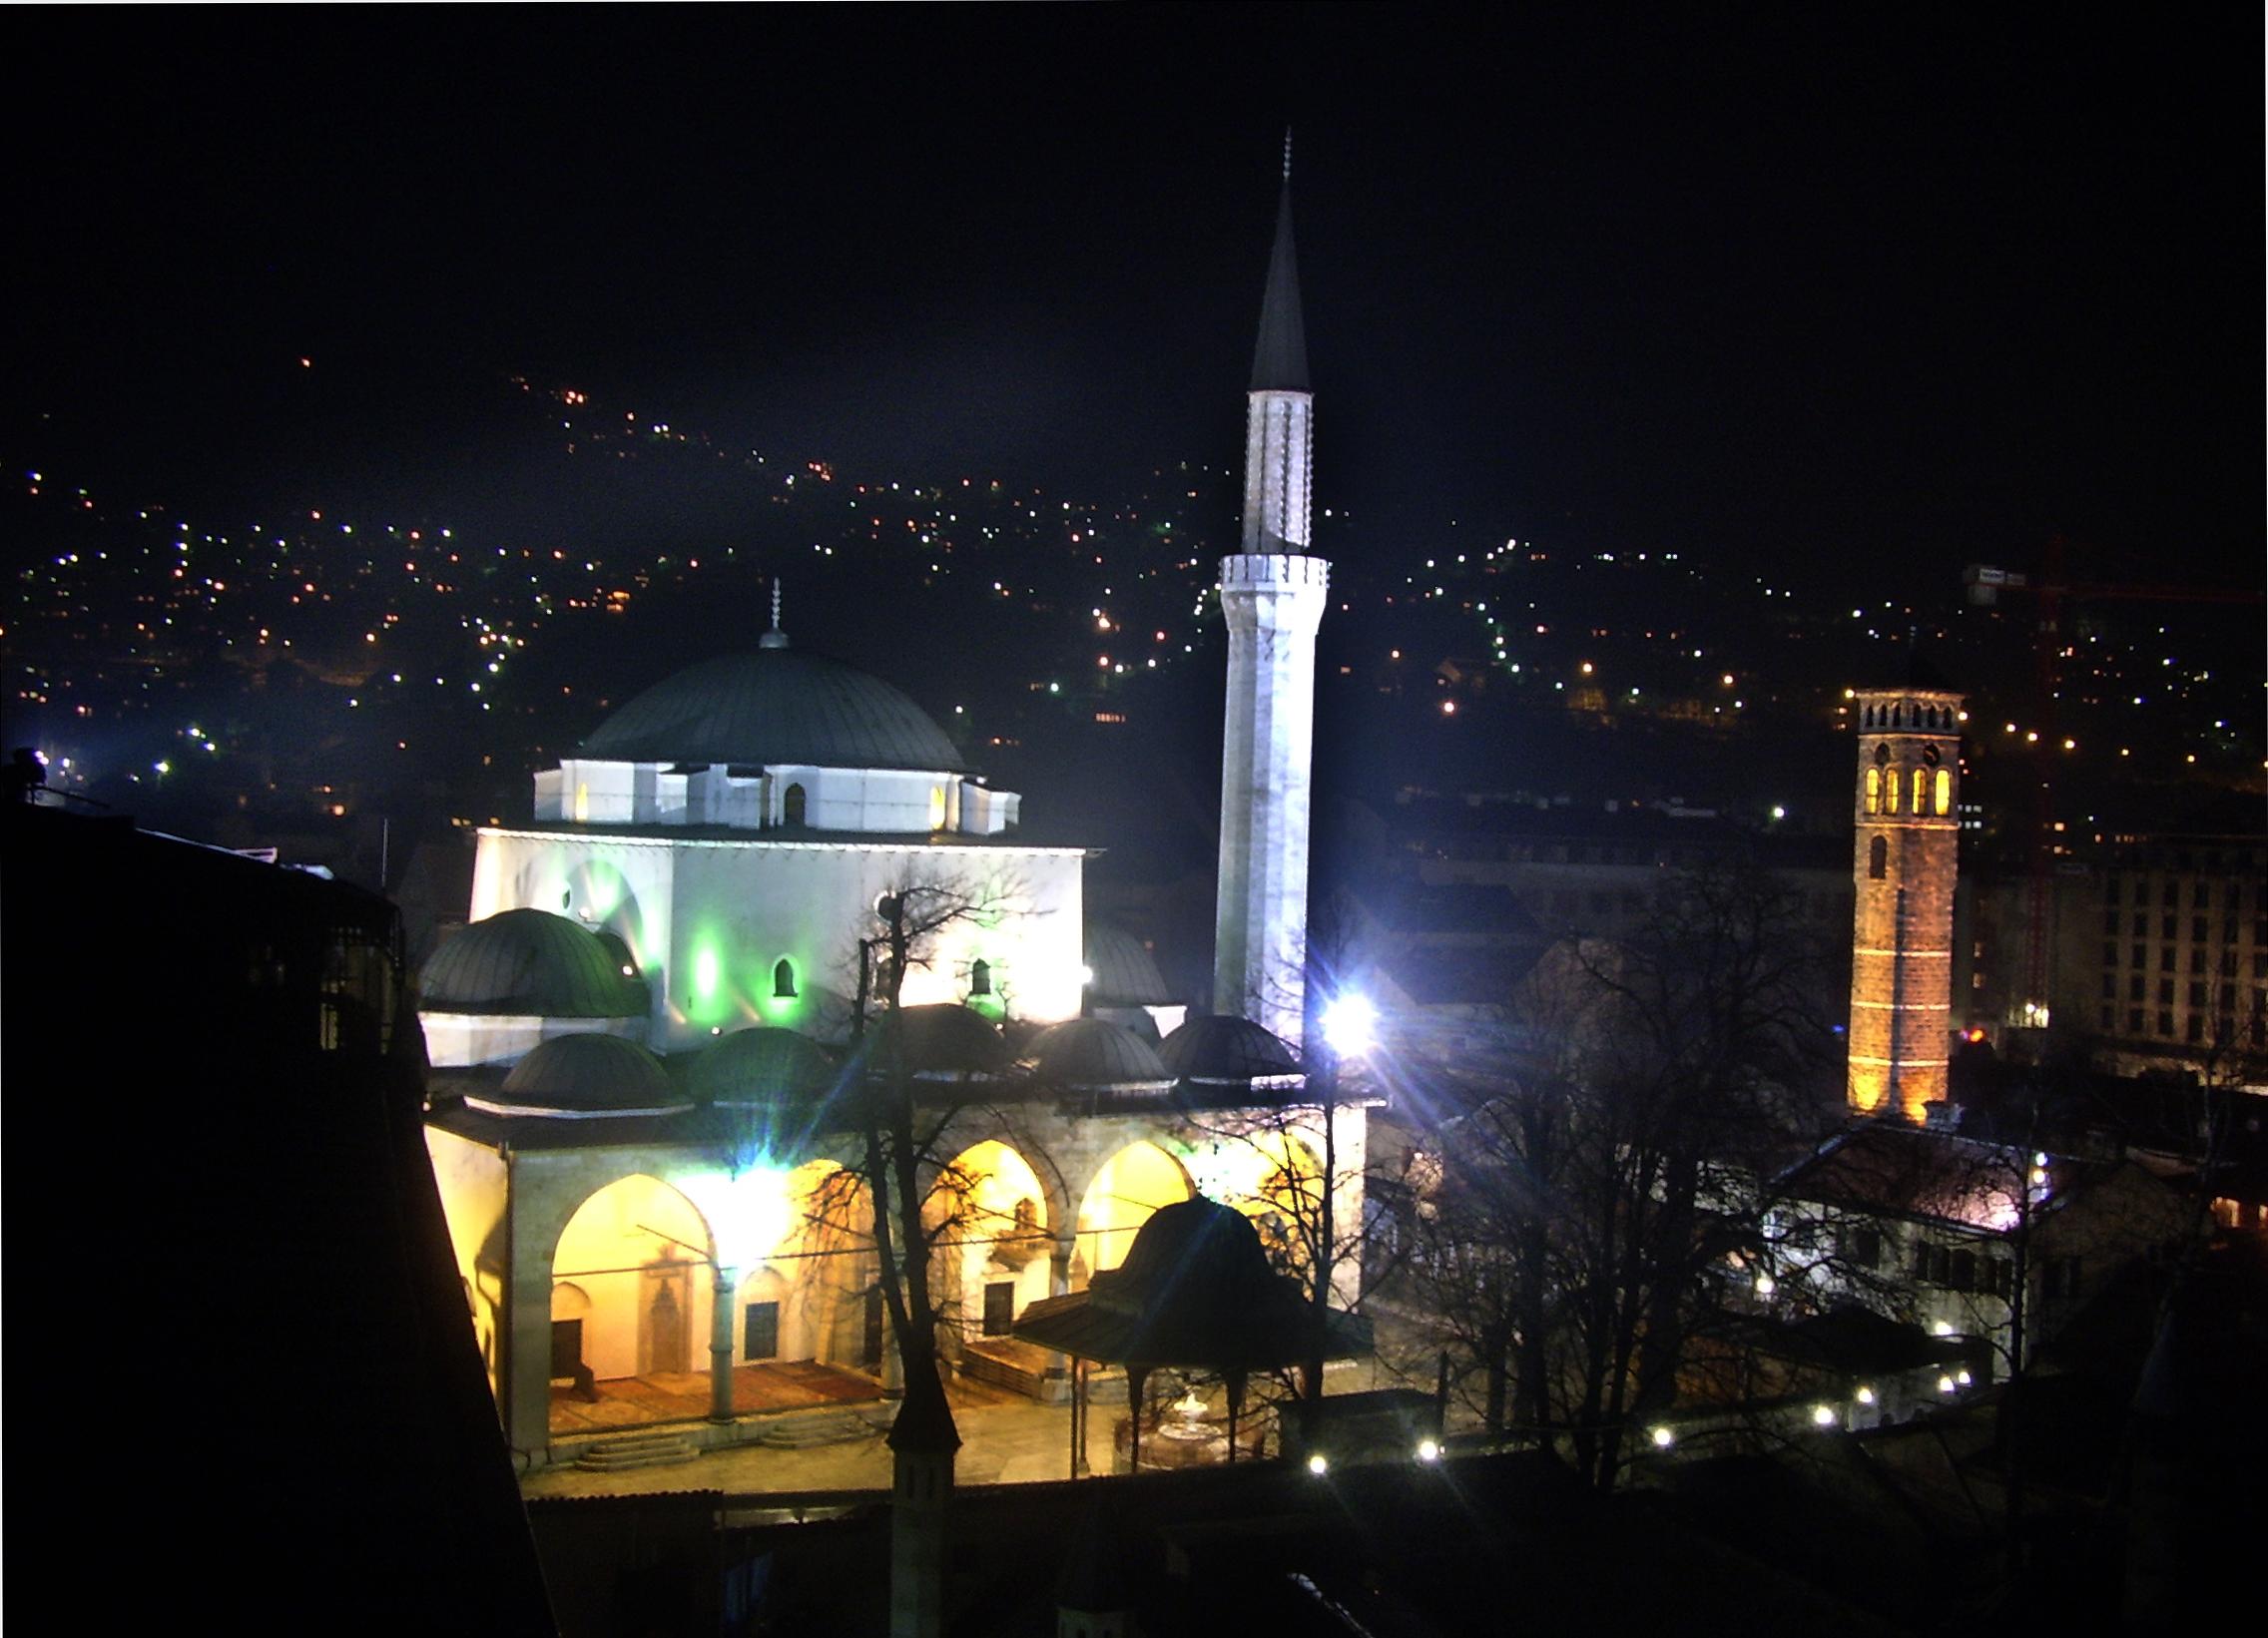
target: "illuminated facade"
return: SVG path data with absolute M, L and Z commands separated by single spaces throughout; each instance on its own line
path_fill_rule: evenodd
M 884 1396 L 895 1384 L 855 1108 L 862 1074 L 845 1055 L 862 995 L 874 1016 L 882 898 L 909 887 L 938 889 L 966 907 L 927 936 L 900 989 L 915 1098 L 942 1124 L 922 1184 L 938 1235 L 929 1272 L 946 1358 L 965 1375 L 1051 1399 L 1065 1387 L 1065 1361 L 1008 1336 L 1016 1313 L 1118 1265 L 1153 1210 L 1199 1193 L 1252 1214 L 1266 1243 L 1299 1265 L 1333 1151 L 1332 1212 L 1343 1233 L 1361 1223 L 1367 1116 L 1356 1098 L 1336 1100 L 1329 1144 L 1296 1055 L 1304 946 L 1313 644 L 1327 573 L 1306 547 L 1308 405 L 1287 215 L 1281 223 L 1254 386 L 1245 552 L 1222 563 L 1233 648 L 1222 852 L 1220 1013 L 1186 1022 L 1139 946 L 1083 924 L 1083 849 L 1022 843 L 1019 797 L 987 787 L 911 700 L 878 679 L 790 647 L 778 619 L 757 650 L 692 667 L 628 703 L 535 785 L 533 823 L 479 831 L 469 926 L 429 962 L 422 1012 L 435 1074 L 427 1135 L 468 1303 L 510 1443 L 526 1465 L 561 1458 L 620 1428 L 666 1423 L 690 1445 L 739 1442 L 798 1392 L 835 1404 Z
M 1847 1099 L 1853 1112 L 1922 1121 L 1930 1105 L 1945 1102 L 1950 1058 L 1954 898 L 1957 877 L 1961 695 L 1937 689 L 1865 690 L 1856 695 L 1859 755 L 1854 790 L 1856 895 Z

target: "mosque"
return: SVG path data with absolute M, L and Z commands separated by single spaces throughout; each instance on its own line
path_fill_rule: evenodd
M 1329 566 L 1310 551 L 1311 407 L 1286 169 L 1251 386 L 1242 541 L 1218 581 L 1230 633 L 1213 1014 L 1185 1020 L 1138 940 L 1084 915 L 1084 849 L 1019 840 L 1020 797 L 988 785 L 913 702 L 883 680 L 797 647 L 774 619 L 756 650 L 695 664 L 628 702 L 535 785 L 531 822 L 479 831 L 468 925 L 428 961 L 418 997 L 433 1075 L 427 1138 L 462 1282 L 510 1445 L 527 1467 L 578 1453 L 603 1434 L 665 1421 L 695 1445 L 755 1438 L 768 1410 L 885 1398 L 895 1385 L 854 1105 L 864 1081 L 855 1049 L 893 979 L 904 1009 L 895 1018 L 923 1117 L 939 1129 L 927 1175 L 940 1232 L 930 1271 L 948 1357 L 963 1373 L 1045 1399 L 1064 1395 L 1066 1360 L 1008 1335 L 1021 1311 L 1117 1267 L 1154 1210 L 1199 1195 L 1240 1208 L 1293 1263 L 1326 1175 L 1338 1224 L 1360 1222 L 1365 1111 L 1312 1101 L 1301 1059 L 1314 655 Z M 887 972 L 887 922 L 930 908 L 900 973 Z

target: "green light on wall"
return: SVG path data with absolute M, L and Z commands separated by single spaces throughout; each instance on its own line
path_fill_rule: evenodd
M 693 983 L 695 1000 L 706 1003 L 716 1000 L 721 976 L 721 961 L 714 947 L 704 947 L 696 952 L 694 960 Z

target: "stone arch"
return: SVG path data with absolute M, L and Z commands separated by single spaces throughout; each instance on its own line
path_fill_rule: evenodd
M 808 798 L 806 788 L 801 782 L 788 784 L 783 796 L 783 824 L 790 826 L 803 826 L 807 823 Z
M 688 1196 L 650 1173 L 633 1173 L 603 1185 L 584 1198 L 558 1232 L 551 1259 L 553 1290 L 569 1284 L 583 1293 L 589 1307 L 581 1317 L 583 1360 L 599 1379 L 695 1370 L 703 1364 L 711 1301 L 713 1242 L 706 1217 Z
M 1136 1233 L 1158 1207 L 1192 1197 L 1197 1189 L 1182 1161 L 1154 1140 L 1140 1139 L 1121 1147 L 1098 1166 L 1081 1198 L 1075 1226 L 1075 1245 L 1070 1274 L 1075 1289 L 1097 1274 L 1121 1265 Z
M 1003 1311 L 1008 1318 L 1048 1295 L 1055 1238 L 1064 1225 L 1059 1181 L 1054 1190 L 1022 1149 L 1000 1138 L 986 1137 L 969 1144 L 940 1168 L 923 1204 L 936 1235 L 930 1278 L 933 1303 L 945 1324 L 941 1341 L 950 1355 L 962 1339 L 1001 1331 Z
M 1868 875 L 1871 880 L 1887 880 L 1888 870 L 1888 842 L 1885 836 L 1878 834 L 1869 841 Z

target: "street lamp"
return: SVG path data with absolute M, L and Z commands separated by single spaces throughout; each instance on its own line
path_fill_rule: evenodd
M 1359 991 L 1348 991 L 1337 996 L 1326 1005 L 1320 1019 L 1326 1040 L 1333 1052 L 1344 1058 L 1364 1055 L 1376 1044 L 1377 1008 L 1368 996 Z

